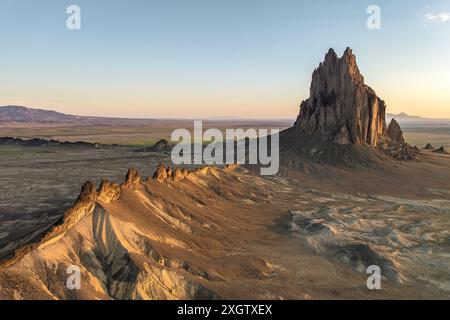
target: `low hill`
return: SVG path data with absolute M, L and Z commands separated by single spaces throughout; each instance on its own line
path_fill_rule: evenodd
M 59 123 L 76 122 L 84 119 L 83 117 L 75 116 L 48 110 L 38 109 L 29 108 L 21 106 L 4 106 L 0 108 L 0 122 L 39 122 L 44 123 L 61 122 Z
M 152 119 L 129 119 L 125 118 L 103 117 L 79 116 L 62 113 L 51 110 L 38 109 L 21 106 L 0 106 L 0 123 L 19 123 L 24 124 L 28 123 L 47 124 L 147 124 L 155 120 Z

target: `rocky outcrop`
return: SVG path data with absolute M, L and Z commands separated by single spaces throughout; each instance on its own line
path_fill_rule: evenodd
M 170 152 L 172 149 L 172 147 L 168 141 L 164 139 L 162 139 L 152 146 L 143 148 L 141 148 L 133 151 L 136 152 Z
M 97 197 L 99 202 L 108 203 L 112 202 L 111 201 L 119 199 L 120 195 L 120 186 L 116 183 L 112 183 L 107 180 L 103 180 L 100 185 L 98 192 L 98 196 Z
M 423 148 L 426 150 L 435 150 L 435 149 L 431 143 L 427 143 L 425 147 Z
M 180 169 L 180 168 L 177 167 L 173 172 L 172 178 L 173 176 L 174 181 L 182 181 L 189 173 L 189 171 L 185 168 Z
M 80 194 L 72 207 L 65 212 L 64 216 L 58 224 L 49 229 L 47 233 L 43 235 L 42 239 L 37 243 L 32 243 L 24 246 L 16 250 L 12 258 L 0 263 L 0 268 L 10 266 L 40 246 L 40 245 L 62 236 L 70 228 L 83 218 L 93 212 L 98 196 L 94 183 L 87 181 L 81 188 Z
M 168 141 L 164 139 L 163 139 L 159 141 L 153 146 L 154 151 L 157 152 L 169 151 L 171 150 L 170 145 Z
M 168 179 L 171 175 L 171 171 L 170 167 L 166 167 L 164 164 L 160 164 L 157 168 L 157 169 L 153 176 L 153 179 L 160 181 L 158 182 L 163 182 Z
M 125 180 L 125 181 L 122 185 L 122 187 L 124 187 L 132 189 L 140 189 L 141 187 L 141 178 L 137 170 L 138 169 L 130 168 L 127 173 Z
M 164 164 L 160 164 L 157 169 L 152 178 L 157 181 L 162 183 L 168 181 L 173 181 L 178 182 L 184 180 L 186 177 L 198 174 L 209 174 L 207 173 L 214 168 L 210 166 L 205 166 L 195 169 L 191 171 L 185 168 L 181 168 L 177 167 L 173 169 L 169 166 L 166 167 Z M 224 169 L 224 171 L 229 172 L 234 171 L 239 165 L 233 165 L 229 166 L 227 165 Z
M 412 148 L 407 144 L 405 144 L 398 148 L 393 148 L 390 150 L 390 154 L 394 157 L 399 160 L 410 160 L 414 159 L 415 155 L 417 154 L 417 150 L 413 148 Z
M 95 201 L 97 197 L 97 194 L 95 186 L 91 181 L 86 181 L 88 182 L 84 183 L 81 189 L 80 196 L 79 194 L 78 201 L 80 202 Z
M 351 49 L 347 48 L 343 56 L 339 59 L 333 49 L 329 50 L 324 61 L 313 73 L 310 91 L 310 97 L 301 103 L 300 112 L 294 128 L 304 135 L 317 135 L 326 141 L 333 141 L 338 144 L 367 144 L 374 147 L 378 146 L 378 139 L 386 135 L 385 112 L 385 104 L 370 87 L 364 84 L 364 79 L 360 72 Z
M 9 137 L 0 137 L 0 145 L 8 145 L 30 147 L 69 147 L 92 148 L 100 148 L 102 145 L 95 143 L 83 142 L 85 141 L 69 142 L 67 141 L 63 142 L 56 140 L 52 139 L 48 140 L 39 138 L 25 139 Z
M 433 151 L 434 153 L 447 154 L 448 154 L 448 153 L 442 145 L 439 149 Z
M 403 133 L 399 124 L 395 119 L 392 119 L 388 127 L 387 131 L 387 135 L 391 140 L 400 144 L 403 145 L 405 144 L 405 139 L 404 141 Z

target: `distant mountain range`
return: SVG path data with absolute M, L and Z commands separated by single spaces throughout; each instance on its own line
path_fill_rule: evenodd
M 134 124 L 147 123 L 156 119 L 132 119 L 108 117 L 96 117 L 71 115 L 51 110 L 38 109 L 21 106 L 0 106 L 0 123 L 55 123 L 68 124 L 72 123 L 97 124 Z M 417 116 L 409 115 L 405 113 L 395 114 L 388 113 L 385 120 L 389 121 L 393 118 L 401 122 L 404 121 L 450 121 L 449 119 L 434 119 Z M 243 119 L 237 118 L 235 120 L 241 120 Z
M 386 116 L 387 119 L 395 118 L 397 120 L 424 120 L 428 119 L 420 116 L 408 115 L 407 113 L 401 112 L 403 113 L 395 114 L 387 113 Z
M 159 118 L 130 118 L 108 117 L 80 116 L 61 113 L 56 111 L 32 108 L 21 106 L 10 106 L 0 106 L 0 123 L 7 124 L 21 123 L 72 124 L 108 124 L 112 125 L 116 124 L 131 125 L 139 125 L 160 122 L 161 120 L 186 121 L 192 120 L 195 118 L 169 118 L 165 119 Z M 257 119 L 243 118 L 237 116 L 233 117 L 227 116 L 221 116 L 217 117 L 211 117 L 203 118 L 203 120 L 216 121 L 241 121 L 255 120 Z M 286 122 L 286 126 L 290 125 L 291 119 L 276 118 L 278 119 L 258 119 L 259 124 L 266 122 L 271 124 L 275 123 L 282 123 Z
M 395 114 L 387 113 L 386 116 L 386 120 L 391 121 L 389 120 L 393 118 L 401 122 L 409 121 L 420 122 L 431 122 L 429 121 L 436 122 L 446 122 L 450 121 L 450 119 L 438 118 L 429 118 L 418 116 L 410 115 L 406 113 L 402 112 L 403 113 Z

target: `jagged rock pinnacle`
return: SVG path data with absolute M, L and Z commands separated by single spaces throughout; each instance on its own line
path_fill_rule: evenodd
M 132 189 L 136 189 L 140 188 L 141 184 L 141 178 L 137 170 L 138 169 L 130 168 L 127 173 L 125 181 L 123 184 L 124 187 L 127 187 Z
M 323 140 L 341 144 L 368 144 L 376 148 L 379 139 L 386 135 L 385 110 L 385 103 L 377 96 L 373 90 L 364 84 L 364 78 L 361 74 L 356 62 L 356 57 L 348 47 L 339 59 L 333 49 L 329 50 L 324 61 L 313 73 L 309 99 L 302 102 L 299 115 L 294 127 L 304 135 L 319 135 Z
M 108 203 L 119 198 L 120 194 L 120 187 L 118 184 L 109 182 L 108 180 L 103 180 L 100 185 L 98 192 L 98 201 L 100 201 L 104 203 Z
M 163 182 L 169 178 L 170 177 L 169 173 L 169 169 L 171 168 L 166 168 L 166 166 L 164 164 L 160 163 L 156 171 L 153 176 L 153 179 L 155 179 L 159 181 L 159 182 Z
M 334 50 L 333 48 L 330 48 L 328 52 L 325 57 L 325 61 L 331 59 L 337 59 L 337 55 Z
M 97 197 L 97 193 L 96 188 L 93 182 L 89 181 L 86 181 L 81 188 L 81 192 L 78 198 L 79 201 L 95 201 Z

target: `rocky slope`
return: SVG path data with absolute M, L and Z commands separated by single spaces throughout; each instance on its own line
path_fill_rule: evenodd
M 148 180 L 146 184 L 142 183 L 139 173 L 134 168 L 128 171 L 125 181 L 120 185 L 104 180 L 97 191 L 92 182 L 87 182 L 82 186 L 80 195 L 72 208 L 67 211 L 62 222 L 46 234 L 39 243 L 29 245 L 17 250 L 14 257 L 2 263 L 0 279 L 0 298 L 81 299 L 122 299 L 133 298 L 162 299 L 212 299 L 216 294 L 190 278 L 206 279 L 216 276 L 206 274 L 199 267 L 172 257 L 166 252 L 172 248 L 176 251 L 187 251 L 181 255 L 186 255 L 202 238 L 201 234 L 213 228 L 199 217 L 191 224 L 193 217 L 189 215 L 187 209 L 160 197 L 153 193 L 152 189 L 169 180 L 178 181 L 189 179 L 189 183 L 196 185 L 196 180 L 211 170 L 216 175 L 220 174 L 219 170 L 211 168 L 203 168 L 193 172 L 174 170 L 173 174 L 161 176 Z M 75 265 L 81 269 L 83 287 L 79 290 L 71 291 L 66 287 L 67 267 Z M 132 207 L 131 211 L 124 208 L 128 205 Z M 183 233 L 181 237 L 174 236 L 178 233 Z
M 238 188 L 239 176 L 233 173 L 236 167 L 231 166 L 221 169 L 206 167 L 190 171 L 161 165 L 152 177 L 143 181 L 135 168 L 129 170 L 121 185 L 104 180 L 97 190 L 92 182 L 85 182 L 74 206 L 66 212 L 62 222 L 47 233 L 39 243 L 29 245 L 17 250 L 14 257 L 2 263 L 0 267 L 0 299 L 214 299 L 228 292 L 230 286 L 235 287 L 235 281 L 256 281 L 270 277 L 273 267 L 254 253 L 244 257 L 241 252 L 246 251 L 243 240 L 234 236 L 242 226 L 252 229 L 248 222 L 258 218 L 258 214 L 238 216 L 232 212 L 245 213 L 248 209 L 242 198 L 244 183 Z M 81 289 L 72 291 L 66 286 L 67 270 L 74 266 L 81 270 Z M 263 298 L 266 290 L 262 287 L 252 293 Z M 287 288 L 287 294 L 293 296 L 291 290 Z

